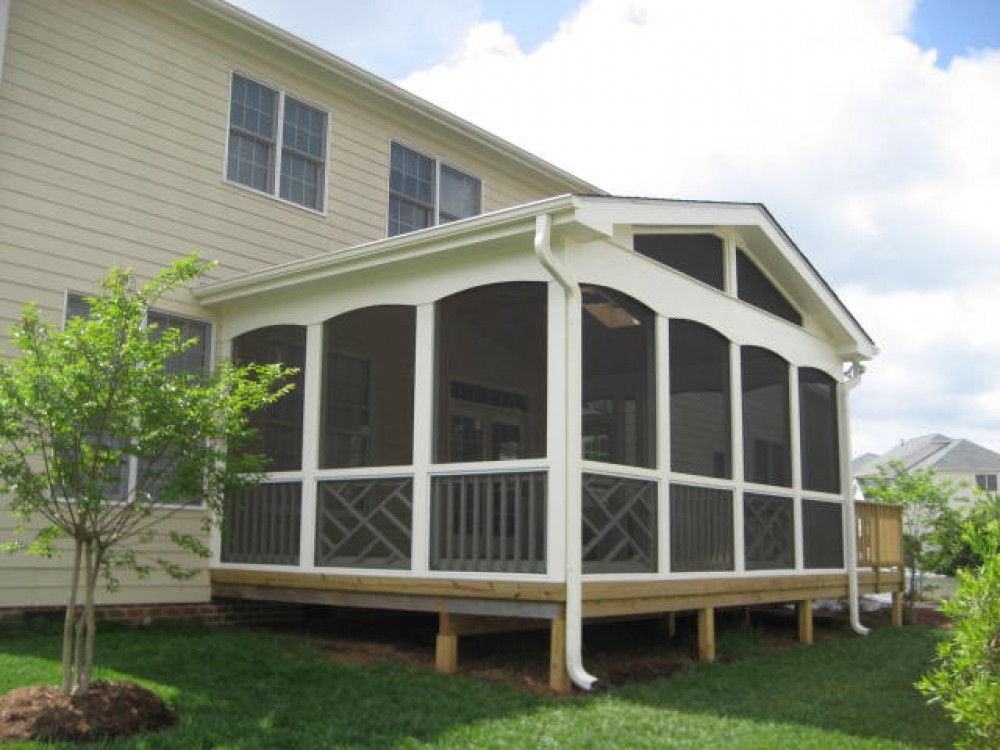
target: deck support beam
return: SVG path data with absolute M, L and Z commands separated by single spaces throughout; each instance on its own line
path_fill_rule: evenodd
M 714 611 L 714 607 L 706 607 L 698 610 L 697 615 L 698 647 L 698 652 L 699 660 L 710 662 L 714 661 L 716 657 L 715 642 L 715 634 Z
M 440 613 L 439 618 L 439 633 L 436 638 L 435 661 L 435 666 L 438 671 L 448 674 L 453 674 L 457 671 L 458 657 L 458 636 L 452 627 L 451 616 L 447 613 Z
M 798 628 L 798 639 L 801 643 L 809 645 L 814 644 L 813 600 L 804 600 L 797 602 Z
M 898 591 L 892 591 L 891 623 L 892 627 L 899 628 L 903 627 L 904 623 L 904 610 L 903 606 L 904 602 L 902 592 Z
M 550 655 L 549 686 L 552 691 L 559 693 L 571 693 L 572 687 L 566 664 L 566 625 L 565 608 L 561 613 L 550 621 Z

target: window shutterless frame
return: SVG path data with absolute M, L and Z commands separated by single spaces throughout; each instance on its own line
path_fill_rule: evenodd
M 227 140 L 223 173 L 226 182 L 322 214 L 326 212 L 330 118 L 329 112 L 273 86 L 267 85 L 235 70 L 230 75 Z
M 473 216 L 482 213 L 483 199 L 483 183 L 481 179 L 399 141 L 391 140 L 390 145 L 386 234 L 392 236 Z

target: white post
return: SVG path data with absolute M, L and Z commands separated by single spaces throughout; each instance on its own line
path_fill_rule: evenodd
M 792 364 L 789 368 L 790 447 L 791 473 L 793 496 L 793 526 L 794 564 L 796 571 L 804 568 L 802 521 L 802 470 L 801 419 L 798 381 L 798 369 Z
M 741 347 L 734 342 L 730 342 L 730 371 L 731 427 L 732 475 L 738 486 L 733 493 L 734 555 L 734 573 L 745 573 L 744 527 L 743 501 L 744 463 L 743 440 L 743 408 Z
M 433 302 L 417 306 L 416 319 L 416 336 L 414 370 L 413 457 L 411 571 L 417 574 L 426 574 L 430 566 L 430 518 L 431 486 L 430 467 L 433 461 L 433 447 L 435 416 L 435 308 Z
M 669 321 L 666 317 L 657 315 L 655 319 L 656 331 L 655 346 L 656 378 L 655 385 L 657 415 L 656 422 L 657 468 L 659 472 L 657 510 L 657 542 L 658 572 L 663 575 L 670 572 L 670 531 L 669 518 L 670 506 L 669 499 L 670 483 L 666 476 L 672 470 L 671 461 L 669 351 Z
M 323 347 L 324 323 L 317 323 L 307 326 L 305 361 L 303 377 L 303 413 L 300 545 L 299 568 L 310 570 L 315 567 L 315 551 L 317 500 L 317 489 L 316 474 L 319 457 L 319 439 L 322 404 L 323 364 Z

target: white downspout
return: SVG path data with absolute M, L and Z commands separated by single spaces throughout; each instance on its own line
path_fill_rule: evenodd
M 582 663 L 582 534 L 581 483 L 582 460 L 581 453 L 582 431 L 579 415 L 581 400 L 580 368 L 569 366 L 574 360 L 579 362 L 579 345 L 582 327 L 582 298 L 579 286 L 566 269 L 558 263 L 552 253 L 551 242 L 552 217 L 548 214 L 537 215 L 534 239 L 535 255 L 543 266 L 564 289 L 566 302 L 565 363 L 565 466 L 566 518 L 565 525 L 566 633 L 565 656 L 567 671 L 572 682 L 583 690 L 592 690 L 599 680 L 586 671 Z
M 865 368 L 858 362 L 854 361 L 848 371 L 839 393 L 838 404 L 838 428 L 840 432 L 841 458 L 841 483 L 844 500 L 844 519 L 846 543 L 846 563 L 849 587 L 848 597 L 851 627 L 858 634 L 864 636 L 869 634 L 870 630 L 861 624 L 857 561 L 857 536 L 855 503 L 850 466 L 851 446 L 848 401 L 850 392 L 859 382 Z

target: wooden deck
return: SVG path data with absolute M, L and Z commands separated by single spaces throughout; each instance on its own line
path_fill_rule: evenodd
M 337 575 L 322 573 L 217 569 L 211 572 L 213 595 L 218 597 L 353 607 L 434 612 L 440 616 L 435 660 L 440 671 L 453 672 L 458 668 L 458 637 L 465 635 L 547 627 L 550 631 L 550 687 L 561 692 L 571 689 L 565 667 L 565 587 L 563 583 Z M 794 602 L 798 608 L 799 640 L 812 643 L 812 610 L 815 600 L 848 597 L 848 579 L 845 573 L 636 581 L 583 581 L 583 614 L 585 618 L 636 617 L 672 616 L 678 612 L 697 612 L 700 659 L 714 660 L 714 609 Z M 901 566 L 890 570 L 859 570 L 860 593 L 892 592 L 894 625 L 902 625 L 901 594 L 905 586 Z

